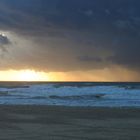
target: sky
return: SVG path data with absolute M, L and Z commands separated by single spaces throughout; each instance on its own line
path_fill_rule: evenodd
M 39 80 L 46 81 L 44 80 L 57 81 L 140 81 L 140 7 L 140 0 L 64 0 L 0 0 L 0 80 L 22 80 L 22 78 L 14 78 L 19 76 L 22 77 L 31 75 L 31 80 Z

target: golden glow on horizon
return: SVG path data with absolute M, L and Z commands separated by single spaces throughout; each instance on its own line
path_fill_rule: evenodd
M 84 71 L 63 72 L 45 72 L 32 70 L 26 69 L 28 70 L 12 70 L 0 71 L 0 81 L 96 81 L 100 82 L 105 81 L 112 82 L 119 81 L 117 82 L 126 81 L 140 81 L 139 73 L 125 69 L 125 68 L 116 67 L 109 68 L 107 68 L 100 70 L 95 70 L 83 72 Z
M 39 81 L 44 79 L 44 78 L 41 73 L 29 70 L 24 70 L 19 72 L 18 72 L 16 76 L 18 81 Z M 48 80 L 48 78 L 47 76 L 45 80 Z
M 43 72 L 37 72 L 33 70 L 21 70 L 17 71 L 13 70 L 10 70 L 6 71 L 0 71 L 0 81 L 48 81 L 49 79 L 49 75 L 48 77 L 47 73 Z

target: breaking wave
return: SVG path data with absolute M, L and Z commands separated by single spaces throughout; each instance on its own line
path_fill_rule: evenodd
M 75 106 L 131 106 L 140 107 L 140 85 L 139 83 L 135 84 L 119 84 L 110 83 L 106 84 L 102 83 L 103 84 L 91 83 L 50 83 L 52 84 L 44 83 L 34 84 L 30 83 L 32 84 L 18 85 L 8 85 L 0 86 L 0 104 L 26 104 L 47 105 L 54 105 Z

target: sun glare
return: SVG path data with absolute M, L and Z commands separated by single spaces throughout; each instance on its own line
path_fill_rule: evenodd
M 42 80 L 40 79 L 44 77 L 41 77 L 41 74 L 37 72 L 29 70 L 23 70 L 25 71 L 20 71 L 17 75 L 17 79 L 20 81 L 37 81 Z
M 0 80 L 3 81 L 49 81 L 49 77 L 47 73 L 43 72 L 37 72 L 33 70 L 22 70 L 18 71 L 10 70 L 8 71 L 1 71 L 0 74 Z

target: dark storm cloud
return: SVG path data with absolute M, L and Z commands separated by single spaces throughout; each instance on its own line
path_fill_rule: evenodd
M 10 41 L 7 36 L 6 36 L 2 34 L 0 34 L 0 45 L 6 45 L 10 43 Z
M 78 61 L 85 61 L 89 63 L 89 67 L 85 66 L 89 69 L 95 68 L 95 61 L 104 67 L 111 63 L 117 64 L 131 68 L 140 69 L 140 62 L 139 64 L 140 57 L 140 14 L 140 0 L 118 0 L 114 1 L 110 0 L 0 0 L 0 29 L 5 30 L 10 30 L 22 35 L 36 38 L 40 43 L 40 50 L 42 43 L 45 51 L 45 39 L 50 38 L 52 42 L 50 43 L 52 48 L 51 51 L 54 51 L 54 55 L 49 56 L 50 60 L 55 59 L 61 67 L 66 68 L 73 67 L 73 69 L 77 70 L 77 65 L 81 65 L 80 68 L 84 69 L 85 65 Z M 68 60 L 67 55 L 63 55 L 58 53 L 65 53 L 62 49 L 66 50 L 70 50 L 70 55 Z M 55 39 L 59 40 L 67 40 L 66 42 L 59 41 L 59 45 L 55 44 Z M 46 55 L 40 57 L 38 61 L 45 60 Z M 70 60 L 70 65 L 66 67 L 66 60 L 68 64 Z M 83 56 L 78 59 L 77 60 L 77 56 Z M 56 68 L 52 67 L 52 70 Z M 60 61 L 57 58 L 59 57 Z M 43 64 L 47 62 L 43 62 Z

